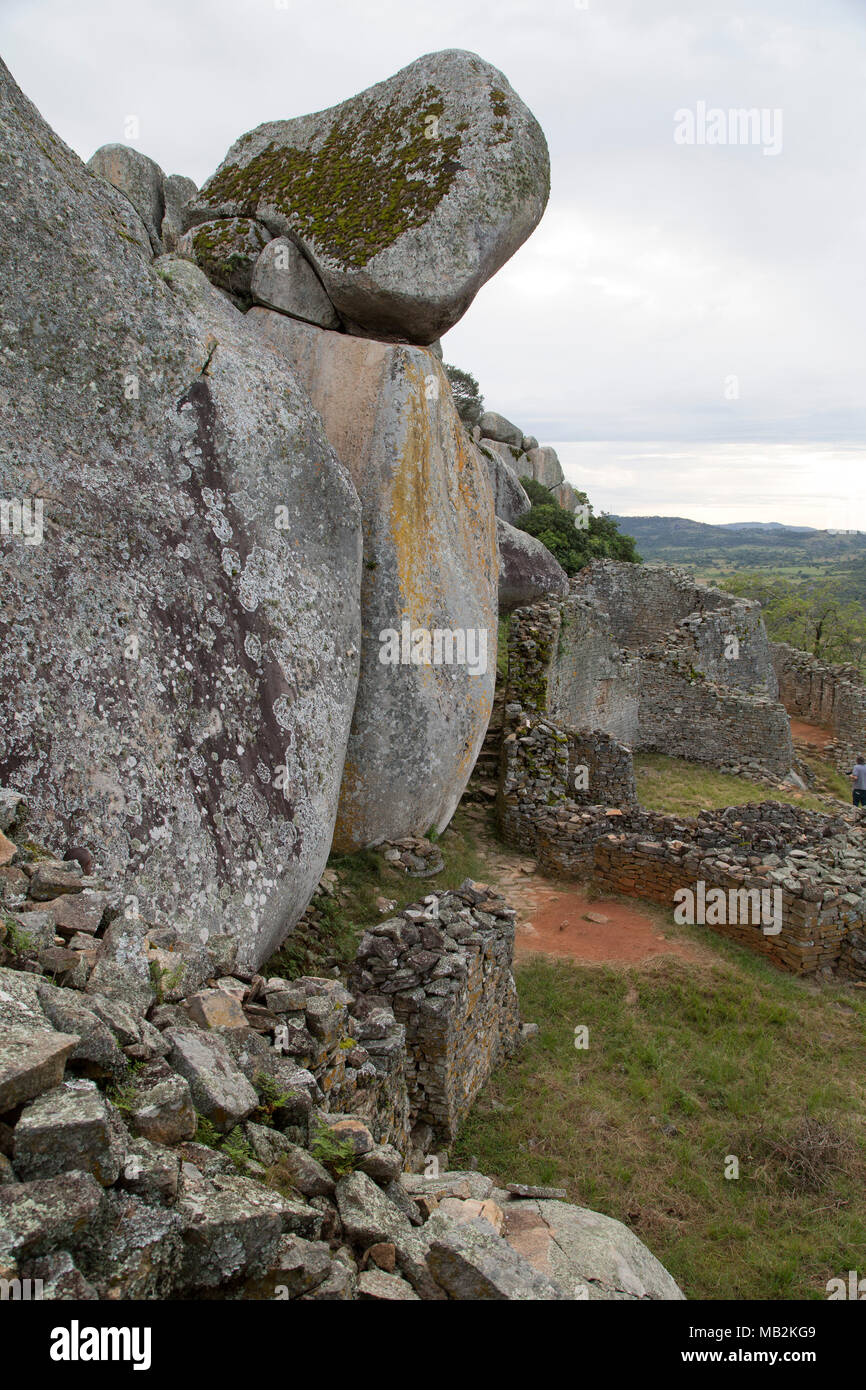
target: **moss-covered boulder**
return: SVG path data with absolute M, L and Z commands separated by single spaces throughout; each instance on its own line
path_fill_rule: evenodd
M 271 238 L 265 228 L 253 219 L 240 217 L 215 219 L 195 226 L 180 238 L 177 245 L 178 254 L 195 261 L 204 271 L 213 284 L 227 292 L 242 305 L 248 305 L 251 301 L 250 287 L 254 266 L 262 250 Z
M 541 127 L 501 73 L 472 52 L 450 50 L 423 56 L 392 77 L 331 109 L 295 119 L 265 123 L 236 141 L 193 205 L 193 216 L 201 221 L 230 216 L 255 217 L 277 234 L 297 238 L 316 269 L 333 304 L 353 332 L 430 345 L 462 316 L 481 286 L 519 248 L 540 220 L 549 194 L 549 156 Z

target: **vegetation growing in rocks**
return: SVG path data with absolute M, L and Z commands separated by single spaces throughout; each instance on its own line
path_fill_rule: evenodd
M 544 485 L 524 475 L 521 482 L 532 503 L 532 508 L 515 522 L 516 527 L 541 541 L 555 557 L 568 575 L 573 575 L 594 559 L 607 558 L 635 563 L 641 563 L 633 539 L 619 531 L 617 523 L 610 517 L 593 513 L 586 494 L 576 490 L 577 502 L 589 507 L 589 521 L 586 527 L 578 526 L 572 513 L 561 506 Z
M 413 101 L 380 109 L 373 98 L 364 103 L 358 98 L 340 119 L 334 117 L 325 140 L 316 152 L 286 147 L 273 140 L 246 164 L 232 163 L 217 172 L 201 192 L 201 199 L 216 209 L 229 202 L 246 216 L 254 216 L 259 206 L 275 209 L 302 238 L 313 243 L 320 252 L 361 268 L 379 252 L 393 244 L 404 232 L 423 225 L 448 193 L 459 168 L 461 132 L 441 133 L 436 140 L 428 138 L 426 120 L 430 117 L 442 118 L 446 110 L 443 94 L 430 83 Z
M 455 406 L 462 421 L 471 430 L 479 421 L 484 409 L 484 399 L 477 381 L 473 375 L 451 364 L 444 364 L 444 370 L 450 384 Z

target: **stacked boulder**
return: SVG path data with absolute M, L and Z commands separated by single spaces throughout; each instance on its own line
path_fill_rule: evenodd
M 516 527 L 514 523 L 531 508 L 531 502 L 520 479 L 528 477 L 544 483 L 557 503 L 573 513 L 577 508 L 577 496 L 564 477 L 554 450 L 540 447 L 534 437 L 524 435 L 520 428 L 496 412 L 484 412 L 473 432 L 477 452 L 487 468 L 494 495 L 499 563 L 498 610 L 503 615 L 540 600 L 559 597 L 568 592 L 568 579 L 562 567 L 541 541 Z

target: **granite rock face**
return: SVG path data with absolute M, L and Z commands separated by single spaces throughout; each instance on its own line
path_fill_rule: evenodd
M 276 235 L 287 235 L 302 246 L 349 331 L 429 345 L 458 321 L 482 286 L 526 240 L 541 218 L 549 193 L 549 157 L 542 129 L 500 72 L 471 52 L 449 50 L 423 56 L 386 80 L 328 110 L 290 120 L 267 122 L 237 140 L 192 206 L 197 220 L 231 216 L 256 217 Z
M 432 352 L 323 331 L 285 316 L 254 308 L 247 317 L 285 354 L 322 417 L 329 440 L 351 474 L 362 500 L 364 537 L 361 675 L 347 754 L 334 847 L 346 851 L 447 826 L 468 780 L 489 719 L 495 680 L 497 578 L 493 502 L 488 477 L 458 417 L 442 367 Z
M 136 902 L 127 909 L 149 920 L 170 920 L 180 935 L 196 943 L 231 926 L 242 962 L 254 965 L 268 956 L 303 910 L 321 874 L 330 845 L 358 672 L 361 535 L 358 496 L 288 365 L 195 266 L 176 258 L 149 265 L 118 209 L 118 197 L 61 144 L 0 65 L 0 160 L 6 208 L 0 265 L 6 371 L 0 399 L 0 496 L 20 500 L 21 527 L 3 543 L 0 623 L 0 781 L 26 795 L 48 845 L 99 843 L 102 873 L 136 876 Z M 75 274 L 57 248 L 61 223 L 74 240 Z
M 476 448 L 487 469 L 493 491 L 496 516 L 511 525 L 521 516 L 530 510 L 531 502 L 520 480 L 517 462 L 507 445 L 485 440 Z
M 97 150 L 87 164 L 90 169 L 125 196 L 139 215 L 147 231 L 154 254 L 162 252 L 161 227 L 165 211 L 164 178 L 162 171 L 152 159 L 134 148 L 124 144 L 109 144 Z
M 499 611 L 501 616 L 516 609 L 545 599 L 563 597 L 568 593 L 568 577 L 556 559 L 540 540 L 514 527 L 497 517 L 497 536 L 499 559 Z

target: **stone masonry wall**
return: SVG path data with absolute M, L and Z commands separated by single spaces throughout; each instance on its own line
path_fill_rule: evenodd
M 848 977 L 866 978 L 866 953 L 863 949 L 866 926 L 866 838 L 860 825 L 847 816 L 827 816 L 774 802 L 703 813 L 693 820 L 638 810 L 586 808 L 564 800 L 555 805 L 539 805 L 532 813 L 526 804 L 511 807 L 500 823 L 507 841 L 537 856 L 541 865 L 553 873 L 589 880 L 600 892 L 625 894 L 656 902 L 672 911 L 677 890 L 704 884 L 707 889 L 781 891 L 781 931 L 767 935 L 756 917 L 738 912 L 738 919 L 706 924 L 771 960 L 774 964 L 798 974 L 838 971 Z
M 841 771 L 847 773 L 858 753 L 866 755 L 866 685 L 854 665 L 826 663 L 785 643 L 773 643 L 772 648 L 773 661 L 779 683 L 780 697 L 789 713 L 804 720 L 832 729 L 835 735 L 835 746 L 828 749 Z
M 458 891 L 428 896 L 422 903 L 364 932 L 349 987 L 372 1007 L 386 1006 L 405 1028 L 406 1076 L 410 1109 L 414 1123 L 429 1126 L 435 1142 L 449 1145 L 496 1063 L 515 1048 L 519 1035 L 518 1001 L 512 975 L 515 913 L 503 900 L 483 886 L 465 882 Z

